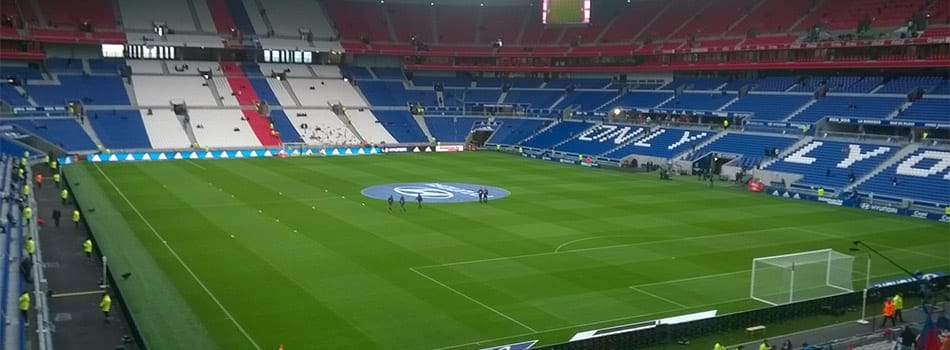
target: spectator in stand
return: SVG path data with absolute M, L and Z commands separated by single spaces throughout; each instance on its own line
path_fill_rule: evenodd
M 881 325 L 882 329 L 886 324 L 888 319 L 891 319 L 892 327 L 897 325 L 894 318 L 895 307 L 892 298 L 887 298 L 884 304 L 883 309 L 883 320 Z

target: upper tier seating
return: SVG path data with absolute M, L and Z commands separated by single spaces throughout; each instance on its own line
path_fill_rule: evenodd
M 773 91 L 778 92 L 785 91 L 795 83 L 797 79 L 796 77 L 779 76 L 777 77 L 767 77 L 756 81 L 752 83 L 755 91 Z
M 632 154 L 636 154 L 670 159 L 680 153 L 684 152 L 701 143 L 707 138 L 712 136 L 716 132 L 708 131 L 703 131 L 669 128 L 660 128 L 647 134 L 635 142 L 626 145 L 608 153 L 605 156 L 612 159 L 621 159 Z
M 360 145 L 360 141 L 358 137 L 351 132 L 335 113 L 327 109 L 318 110 L 302 109 L 304 110 L 290 109 L 284 111 L 288 117 L 290 122 L 305 143 L 315 146 L 355 146 Z
M 502 123 L 497 128 L 488 141 L 489 144 L 508 145 L 520 144 L 521 141 L 532 135 L 553 121 L 545 119 L 525 118 L 500 118 L 495 120 Z
M 20 92 L 16 90 L 13 86 L 4 83 L 0 83 L 0 101 L 14 107 L 27 106 L 32 106 L 29 102 L 26 97 L 21 96 Z
M 725 79 L 721 78 L 677 78 L 662 88 L 664 89 L 675 90 L 684 86 L 691 90 L 714 90 L 726 83 Z
M 531 108 L 539 108 L 546 109 L 551 107 L 553 103 L 557 101 L 560 97 L 564 95 L 564 91 L 540 90 L 523 90 L 511 89 L 507 94 L 503 103 L 518 104 L 529 104 Z
M 942 83 L 945 82 L 946 78 L 937 76 L 907 76 L 903 77 L 899 77 L 886 82 L 883 87 L 875 93 L 894 93 L 903 94 L 908 93 L 915 88 L 919 88 L 926 92 L 930 91 Z
M 584 122 L 568 121 L 563 121 L 531 137 L 523 142 L 523 146 L 542 149 L 548 149 L 556 144 L 579 134 L 585 130 L 595 125 Z
M 769 120 L 776 121 L 781 120 L 787 117 L 793 112 L 807 103 L 812 97 L 807 95 L 749 94 L 742 97 L 737 101 L 723 109 L 724 111 L 741 112 L 749 112 L 754 113 L 753 119 L 758 120 Z
M 883 119 L 896 110 L 905 100 L 904 98 L 890 97 L 866 97 L 844 96 L 827 96 L 819 99 L 813 104 L 801 112 L 790 119 L 790 121 L 812 123 L 828 116 L 865 118 Z
M 902 119 L 922 121 L 944 122 L 945 123 L 950 122 L 950 99 L 944 98 L 931 98 L 925 96 L 924 98 L 914 102 L 905 110 L 895 118 Z
M 59 0 L 37 0 L 48 22 L 58 27 L 77 28 L 83 21 L 88 20 L 92 25 L 94 30 L 106 30 L 110 31 L 115 29 L 117 22 L 113 9 L 112 2 L 108 0 L 85 0 L 81 1 Z M 21 6 L 24 5 L 29 6 L 29 2 L 21 2 Z
M 619 106 L 625 108 L 637 107 L 642 108 L 655 108 L 660 104 L 673 96 L 673 93 L 663 92 L 649 92 L 633 91 L 625 94 L 611 104 L 608 108 L 612 106 Z
M 744 35 L 754 29 L 756 33 L 778 33 L 786 31 L 800 16 L 804 15 L 810 6 L 811 2 L 805 1 L 765 0 L 761 5 L 746 16 L 738 21 L 733 28 L 728 31 L 728 35 Z
M 724 94 L 717 92 L 703 92 L 699 93 L 685 93 L 678 96 L 660 106 L 660 108 L 673 109 L 683 109 L 696 110 L 713 111 L 717 110 L 737 97 L 733 94 Z
M 59 85 L 41 84 L 30 84 L 26 88 L 31 97 L 40 105 L 53 106 L 62 106 L 68 101 L 82 101 L 87 105 L 129 105 L 129 99 L 122 81 L 118 76 L 79 76 L 59 75 Z
M 312 35 L 315 40 L 327 40 L 335 36 L 335 32 L 331 27 L 329 19 L 326 16 L 321 6 L 317 1 L 301 0 L 261 0 L 264 7 L 276 34 L 280 35 L 299 36 L 299 29 L 304 28 L 309 29 Z M 257 33 L 266 33 L 266 28 L 256 28 Z
M 209 88 L 202 85 L 209 82 L 198 76 L 155 76 L 133 75 L 132 79 L 139 105 L 146 106 L 170 106 L 170 101 L 183 99 L 188 106 L 218 106 Z
M 605 103 L 614 98 L 619 94 L 615 91 L 574 91 L 576 92 L 566 94 L 564 98 L 555 108 L 565 108 L 571 106 L 576 106 L 578 111 L 593 111 Z
M 856 179 L 868 173 L 898 150 L 899 146 L 888 146 L 872 144 L 862 144 L 846 142 L 822 140 L 815 140 L 803 146 L 792 153 L 777 161 L 766 168 L 773 171 L 786 172 L 804 175 L 800 183 L 838 189 L 843 188 L 851 183 L 851 174 Z
M 364 80 L 357 83 L 363 94 L 371 105 L 376 106 L 407 106 L 407 102 L 418 102 L 425 106 L 433 106 L 437 105 L 435 90 L 427 89 L 421 89 L 407 90 L 404 86 L 402 82 L 384 81 L 376 81 Z
M 296 96 L 304 106 L 327 106 L 328 102 L 336 103 L 338 102 L 348 107 L 366 107 L 367 104 L 351 84 L 341 79 L 308 79 L 292 78 L 287 80 L 292 87 Z
M 121 15 L 124 28 L 129 29 L 152 30 L 154 22 L 164 22 L 172 30 L 180 31 L 196 32 L 197 29 L 191 15 L 187 0 L 165 0 L 161 1 L 117 0 Z M 214 31 L 213 23 L 202 23 L 202 26 L 209 25 L 204 31 Z M 196 6 L 204 6 L 204 10 L 207 11 L 207 5 L 202 1 L 194 1 Z M 206 16 L 210 19 L 210 13 Z M 183 14 L 182 11 L 188 11 Z
M 585 155 L 599 155 L 617 147 L 639 136 L 647 130 L 642 127 L 611 124 L 600 124 L 589 129 L 579 134 L 574 138 L 556 147 L 555 150 L 564 152 L 575 153 Z
M 943 150 L 921 149 L 905 157 L 857 186 L 857 191 L 865 195 L 873 193 L 877 198 L 881 195 L 927 201 L 944 204 L 950 204 L 950 162 L 950 152 Z

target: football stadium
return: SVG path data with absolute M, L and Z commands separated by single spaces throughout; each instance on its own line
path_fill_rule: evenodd
M 950 1 L 941 0 L 0 0 L 0 217 L 2 348 L 6 350 L 541 349 L 863 349 L 947 349 L 950 336 Z

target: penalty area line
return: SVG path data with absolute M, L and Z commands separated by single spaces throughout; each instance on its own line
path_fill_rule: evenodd
M 660 300 L 683 308 L 688 308 L 690 307 L 680 303 L 664 297 L 658 295 L 644 290 L 636 287 L 637 286 L 629 286 L 628 288 L 646 295 Z
M 495 309 L 441 282 L 413 268 L 408 268 L 413 272 L 424 278 L 429 280 L 470 301 L 473 302 L 494 313 L 517 324 L 522 327 L 532 332 L 537 333 L 537 330 Z
M 198 164 L 197 163 L 190 160 L 186 160 L 186 164 L 187 163 L 196 167 L 202 170 L 207 170 L 206 168 Z
M 235 326 L 242 335 L 258 350 L 263 350 L 260 346 L 238 322 L 229 311 L 202 281 L 187 264 L 157 231 L 138 209 L 118 187 L 108 175 L 102 171 L 97 162 L 93 163 L 98 171 L 109 183 L 112 187 L 151 231 L 155 237 L 160 240 L 171 254 L 220 309 Z

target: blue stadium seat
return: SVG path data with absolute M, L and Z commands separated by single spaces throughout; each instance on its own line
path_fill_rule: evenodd
M 415 75 L 412 80 L 414 86 L 421 87 L 433 87 L 437 83 L 441 83 L 445 87 L 471 87 L 471 79 L 462 77 L 441 77 L 423 76 Z
M 775 148 L 782 150 L 789 147 L 798 140 L 794 138 L 777 135 L 747 134 L 731 132 L 700 148 L 692 152 L 692 159 L 696 159 L 701 157 L 710 152 L 734 154 L 757 159 L 766 156 L 768 150 Z
M 946 167 L 950 162 L 950 152 L 945 150 L 925 149 L 920 149 L 905 157 L 857 186 L 857 190 L 863 195 L 874 194 L 877 198 L 881 195 L 944 204 L 950 204 L 950 167 Z
M 659 104 L 673 96 L 673 94 L 668 92 L 647 92 L 633 91 L 625 94 L 613 102 L 607 109 L 617 106 L 625 108 L 656 108 Z
M 796 82 L 798 78 L 791 76 L 778 76 L 776 77 L 766 77 L 758 80 L 753 83 L 754 86 L 753 91 L 760 91 L 784 92 Z
M 407 111 L 377 111 L 373 112 L 383 127 L 400 143 L 418 143 L 429 142 L 424 133 L 412 115 Z
M 607 86 L 609 83 L 609 79 L 577 79 L 557 78 L 555 79 L 550 79 L 545 86 L 545 88 L 552 89 L 561 89 L 573 86 L 578 89 L 601 89 Z
M 83 64 L 81 59 L 65 58 L 48 58 L 45 62 L 46 69 L 51 73 L 64 73 L 79 74 L 83 73 Z
M 558 90 L 521 90 L 513 89 L 508 92 L 504 101 L 505 103 L 516 104 L 529 104 L 531 108 L 538 108 L 547 109 L 565 93 Z
M 487 118 L 463 117 L 433 117 L 425 116 L 426 125 L 431 135 L 441 142 L 464 142 L 471 131 L 475 122 L 482 122 L 487 120 Z
M 946 83 L 946 79 L 944 77 L 936 76 L 906 76 L 896 78 L 889 81 L 879 90 L 875 93 L 890 93 L 905 94 L 916 88 L 920 88 L 927 92 L 934 90 L 938 86 Z
M 698 93 L 684 93 L 667 102 L 660 106 L 660 108 L 673 109 L 685 109 L 692 110 L 713 111 L 717 110 L 736 97 L 736 94 L 723 94 L 719 92 L 702 92 Z
M 42 119 L 19 120 L 3 122 L 1 123 L 5 125 L 15 125 L 19 127 L 24 131 L 35 135 L 45 139 L 54 144 L 59 145 L 67 151 L 96 150 L 97 148 L 95 144 L 74 118 L 44 118 Z
M 599 155 L 619 146 L 635 138 L 646 130 L 642 127 L 612 124 L 601 124 L 587 130 L 579 134 L 574 138 L 554 149 L 558 151 L 587 155 Z
M 552 122 L 551 120 L 530 118 L 499 118 L 494 121 L 502 123 L 494 132 L 488 141 L 488 144 L 493 145 L 497 144 L 502 145 L 513 145 L 517 144 L 528 137 L 532 135 L 545 126 Z
M 758 120 L 767 120 L 774 121 L 781 120 L 789 116 L 793 112 L 807 103 L 811 99 L 811 95 L 771 94 L 748 94 L 724 109 L 724 111 L 737 112 L 749 112 L 754 113 L 753 119 Z
M 39 105 L 50 106 L 64 106 L 68 100 L 84 100 L 85 105 L 126 105 L 130 104 L 122 79 L 117 76 L 79 76 L 59 75 L 60 85 L 43 85 L 31 84 L 26 87 L 29 94 Z
M 898 97 L 851 96 L 827 96 L 819 99 L 813 104 L 791 119 L 789 121 L 813 123 L 827 116 L 866 118 L 883 119 L 896 110 L 904 103 L 905 99 Z
M 374 67 L 370 68 L 378 79 L 397 79 L 402 80 L 406 78 L 401 68 L 381 67 Z
M 663 88 L 669 90 L 675 90 L 682 86 L 686 86 L 688 90 L 714 90 L 726 83 L 726 78 L 676 78 Z
M 950 123 L 950 98 L 933 98 L 929 96 L 914 102 L 905 110 L 896 117 L 896 119 L 901 119 L 921 121 L 926 121 Z
M 714 131 L 703 131 L 669 128 L 661 128 L 647 134 L 635 142 L 628 144 L 605 155 L 607 157 L 611 159 L 620 159 L 632 154 L 636 154 L 659 157 L 669 159 L 680 153 L 690 150 L 693 146 L 701 143 L 706 139 L 714 135 Z
M 433 106 L 437 105 L 435 90 L 407 90 L 404 86 L 402 82 L 388 81 L 378 81 L 366 80 L 358 83 L 358 87 L 371 105 L 376 106 L 406 106 L 411 102 L 418 102 L 425 106 Z M 447 104 L 449 98 L 445 98 Z
M 824 186 L 828 188 L 840 189 L 850 184 L 850 175 L 853 174 L 856 179 L 866 174 L 893 155 L 900 147 L 888 145 L 867 144 L 822 140 L 815 140 L 803 146 L 790 154 L 768 166 L 768 170 L 792 173 L 805 175 L 800 182 L 804 184 Z
M 126 66 L 126 62 L 122 59 L 89 59 L 88 63 L 91 73 L 98 74 L 112 74 L 119 75 L 122 68 Z
M 575 136 L 595 125 L 584 122 L 568 121 L 563 121 L 524 141 L 522 146 L 543 149 L 547 149 L 559 143 Z
M 593 111 L 611 99 L 617 96 L 619 92 L 606 90 L 604 91 L 576 91 L 566 94 L 564 99 L 554 108 L 557 109 L 565 108 L 571 106 L 577 106 L 579 111 Z
M 367 67 L 355 66 L 345 66 L 342 70 L 344 75 L 348 76 L 356 80 L 370 80 L 373 78 Z
M 148 135 L 140 112 L 137 110 L 113 110 L 111 111 L 89 111 L 86 119 L 88 120 L 94 129 L 96 134 L 106 148 L 117 149 L 146 149 L 151 148 Z
M 32 68 L 28 66 L 0 66 L 0 78 L 6 78 L 10 76 L 15 76 L 23 80 L 42 80 L 43 76 L 39 70 Z
M 270 113 L 271 120 L 273 121 L 274 127 L 280 134 L 281 141 L 286 143 L 305 142 L 298 132 L 290 119 L 282 109 L 272 109 Z M 255 79 L 251 79 L 252 83 Z
M 26 98 L 20 95 L 19 91 L 18 91 L 12 86 L 5 83 L 0 83 L 0 100 L 14 107 L 23 106 L 30 106 L 30 104 Z

